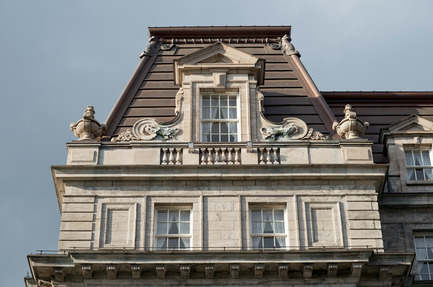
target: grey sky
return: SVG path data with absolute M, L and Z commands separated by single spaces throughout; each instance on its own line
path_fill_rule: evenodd
M 148 44 L 147 26 L 228 25 L 292 25 L 292 42 L 302 55 L 301 59 L 320 90 L 433 90 L 433 1 L 352 1 L 348 0 L 332 1 L 222 1 L 139 1 L 133 0 L 121 1 L 1 0 L 0 8 L 0 111 L 3 139 L 0 145 L 0 245 L 2 249 L 0 263 L 0 286 L 24 286 L 23 278 L 28 270 L 26 255 L 39 249 L 56 250 L 60 218 L 50 171 L 50 165 L 64 164 L 66 160 L 66 142 L 75 139 L 68 125 L 80 119 L 87 105 L 95 105 L 97 120 L 104 122 L 139 61 L 138 57 Z

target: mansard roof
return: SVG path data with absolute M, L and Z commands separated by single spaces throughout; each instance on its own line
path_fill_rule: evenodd
M 269 120 L 280 123 L 285 117 L 297 117 L 306 122 L 309 127 L 326 135 L 336 135 L 332 130 L 332 124 L 334 117 L 299 59 L 299 54 L 292 55 L 285 53 L 281 47 L 281 39 L 286 34 L 290 40 L 291 26 L 251 26 L 249 27 L 159 27 L 149 28 L 150 43 L 132 77 L 106 121 L 107 129 L 105 140 L 109 140 L 130 128 L 138 120 L 142 118 L 153 118 L 162 123 L 172 120 L 175 116 L 175 97 L 179 87 L 174 80 L 174 61 L 197 52 L 216 43 L 222 43 L 227 47 L 236 49 L 254 58 L 265 60 L 264 84 L 260 86 L 260 90 L 264 96 L 265 117 Z

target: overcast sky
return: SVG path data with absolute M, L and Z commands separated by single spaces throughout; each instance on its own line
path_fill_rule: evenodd
M 80 119 L 87 105 L 94 105 L 97 120 L 104 122 L 138 63 L 140 54 L 148 44 L 147 28 L 151 26 L 226 25 L 292 25 L 292 44 L 302 55 L 301 59 L 320 90 L 324 91 L 337 90 L 433 90 L 433 1 L 352 1 L 348 0 L 334 1 L 251 1 L 190 1 L 186 0 L 170 1 L 122 1 L 0 0 L 0 115 L 2 126 L 0 157 L 0 286 L 24 286 L 23 278 L 28 270 L 26 255 L 39 249 L 53 250 L 57 248 L 60 219 L 50 167 L 66 163 L 66 143 L 75 138 L 68 125 Z

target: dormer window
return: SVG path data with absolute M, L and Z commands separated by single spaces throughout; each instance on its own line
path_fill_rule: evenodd
M 431 162 L 431 149 L 412 149 L 410 150 L 405 150 L 405 158 L 408 177 L 408 180 L 433 180 L 433 168 Z
M 201 104 L 201 142 L 237 142 L 239 138 L 238 135 L 238 125 L 239 121 L 238 114 L 238 102 L 236 94 L 210 94 L 206 95 L 202 95 Z

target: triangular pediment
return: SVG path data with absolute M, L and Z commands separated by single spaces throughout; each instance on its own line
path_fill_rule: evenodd
M 176 61 L 178 64 L 189 65 L 193 65 L 207 63 L 237 64 L 251 64 L 253 65 L 257 63 L 259 59 L 249 54 L 232 47 L 223 43 L 216 43 L 211 45 L 193 53 L 186 56 L 182 57 Z
M 382 142 L 384 142 L 386 136 L 395 135 L 407 134 L 426 133 L 433 133 L 433 122 L 426 119 L 420 116 L 416 115 L 412 115 L 402 119 L 398 122 L 391 125 L 387 128 L 381 130 L 381 135 L 380 137 Z

